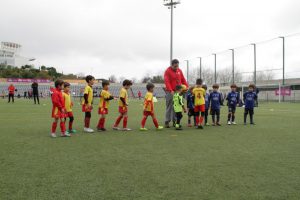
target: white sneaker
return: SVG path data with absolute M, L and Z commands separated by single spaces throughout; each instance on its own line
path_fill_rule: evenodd
M 71 137 L 71 135 L 67 132 L 63 133 L 62 132 L 61 137 Z
M 84 128 L 84 132 L 89 133 L 93 133 L 95 131 L 93 129 L 89 128 Z
M 56 138 L 57 137 L 56 133 L 52 133 L 49 135 L 53 138 Z
M 132 131 L 132 129 L 128 128 L 123 128 L 122 131 Z
M 116 130 L 117 130 L 117 131 L 121 129 L 118 127 L 114 127 L 111 129 Z
M 232 122 L 233 125 L 237 125 L 237 123 L 236 122 Z
M 231 125 L 231 122 L 229 120 L 227 124 L 230 125 Z

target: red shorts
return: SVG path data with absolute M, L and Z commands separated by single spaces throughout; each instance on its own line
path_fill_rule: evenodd
M 98 110 L 98 114 L 101 115 L 107 115 L 108 113 L 108 108 L 99 108 Z
M 60 118 L 61 119 L 66 117 L 67 114 L 66 113 L 62 113 L 61 110 L 60 111 L 57 107 L 53 107 L 52 110 L 52 118 L 57 118 L 55 119 Z
M 127 107 L 119 106 L 119 112 L 120 114 L 124 114 L 128 112 L 128 111 Z
M 205 112 L 205 105 L 198 105 L 200 106 L 195 106 L 194 111 L 195 112 Z
M 73 117 L 73 112 L 68 112 L 64 115 L 67 117 Z
M 82 112 L 91 112 L 92 110 L 92 106 L 86 106 L 85 104 L 83 105 L 82 106 Z
M 145 111 L 143 112 L 144 116 L 154 116 L 154 113 L 150 111 Z

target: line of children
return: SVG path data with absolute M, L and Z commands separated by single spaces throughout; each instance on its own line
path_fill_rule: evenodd
M 222 103 L 222 95 L 218 90 L 220 85 L 214 84 L 213 87 L 213 92 L 209 93 L 206 85 L 203 85 L 202 79 L 197 79 L 195 87 L 190 87 L 187 93 L 188 123 L 188 127 L 192 127 L 191 120 L 193 116 L 195 126 L 199 129 L 203 129 L 204 125 L 209 126 L 208 119 L 209 109 L 212 116 L 212 125 L 221 126 L 220 121 L 220 111 Z M 76 131 L 73 127 L 74 116 L 72 110 L 73 104 L 70 93 L 70 84 L 61 80 L 57 80 L 55 83 L 55 88 L 51 97 L 53 106 L 52 109 L 52 117 L 54 121 L 52 125 L 51 137 L 56 137 L 56 130 L 58 122 L 60 122 L 61 136 L 64 137 L 71 137 L 70 133 L 74 134 Z M 127 127 L 128 117 L 128 90 L 132 87 L 132 82 L 129 80 L 124 80 L 120 93 L 118 102 L 119 108 L 119 115 L 114 124 L 113 130 L 131 131 L 131 129 Z M 84 125 L 84 132 L 92 133 L 95 131 L 90 128 L 91 113 L 93 108 L 93 91 L 92 87 L 94 84 L 95 78 L 90 75 L 86 77 L 87 86 L 85 88 L 82 103 L 82 110 L 85 114 Z M 163 126 L 160 126 L 154 113 L 154 98 L 153 94 L 155 86 L 151 83 L 146 85 L 147 92 L 144 99 L 143 112 L 140 131 L 145 131 L 149 130 L 145 126 L 148 117 L 151 116 L 154 124 L 157 130 L 162 130 Z M 106 131 L 105 126 L 106 117 L 108 114 L 109 102 L 115 98 L 109 93 L 109 81 L 104 80 L 102 83 L 103 88 L 100 94 L 100 97 L 98 113 L 100 117 L 97 127 L 97 130 L 101 132 Z M 184 104 L 183 96 L 187 89 L 181 85 L 177 85 L 173 98 L 173 106 L 176 116 L 175 130 L 182 130 L 181 120 L 183 116 L 182 113 L 187 111 Z M 231 92 L 229 92 L 226 99 L 228 108 L 228 125 L 236 125 L 235 116 L 236 108 L 240 100 L 240 99 L 236 84 L 231 84 Z M 254 91 L 255 85 L 251 84 L 248 91 L 242 96 L 245 104 L 244 119 L 244 124 L 247 125 L 247 116 L 250 115 L 250 124 L 254 125 L 253 117 L 254 113 L 255 102 L 257 99 L 257 95 Z M 68 132 L 66 129 L 66 118 L 69 118 Z M 123 128 L 118 127 L 123 118 Z

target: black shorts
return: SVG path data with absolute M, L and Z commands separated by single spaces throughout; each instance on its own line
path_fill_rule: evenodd
M 220 109 L 211 109 L 211 115 L 220 115 Z
M 195 114 L 194 109 L 189 109 L 188 114 L 188 116 L 195 116 Z
M 245 114 L 249 114 L 248 113 L 253 115 L 254 113 L 254 108 L 245 108 Z
M 228 112 L 231 113 L 235 113 L 236 111 L 236 106 L 228 106 Z

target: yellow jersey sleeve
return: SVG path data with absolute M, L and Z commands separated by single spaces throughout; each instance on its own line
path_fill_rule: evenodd
M 127 91 L 125 88 L 123 88 L 120 90 L 119 99 L 119 106 L 123 107 L 127 105 L 124 105 L 124 104 L 121 100 L 120 98 L 124 98 L 126 103 L 128 102 L 128 98 Z

